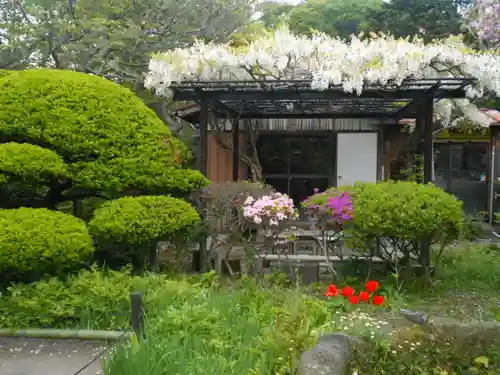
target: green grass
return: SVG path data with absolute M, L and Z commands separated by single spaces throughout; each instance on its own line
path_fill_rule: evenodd
M 354 357 L 349 375 L 356 370 L 359 374 L 452 375 L 455 368 L 473 370 L 480 374 L 489 374 L 473 361 L 480 356 L 489 360 L 489 370 L 496 371 L 499 349 L 490 342 L 459 345 L 460 340 L 441 337 L 430 337 L 421 332 L 399 330 L 391 337 L 386 336 L 394 327 L 382 324 L 398 314 L 400 307 L 430 312 L 430 316 L 455 317 L 465 321 L 494 319 L 500 316 L 500 251 L 481 246 L 460 246 L 445 252 L 429 293 L 422 295 L 416 285 L 390 276 L 381 282 L 381 292 L 387 298 L 384 309 L 371 306 L 346 307 L 320 297 L 326 286 L 304 287 L 293 285 L 274 275 L 267 287 L 249 278 L 225 283 L 212 272 L 192 279 L 184 277 L 173 279 L 163 275 L 133 276 L 129 271 L 111 272 L 95 268 L 64 280 L 51 279 L 33 284 L 14 286 L 0 295 L 0 327 L 21 328 L 30 327 L 119 329 L 128 327 L 129 293 L 137 289 L 145 292 L 147 323 L 146 340 L 119 345 L 105 360 L 104 368 L 107 375 L 209 375 L 213 374 L 236 375 L 296 375 L 298 360 L 302 352 L 313 346 L 321 333 L 339 331 L 364 337 L 363 345 Z M 345 281 L 359 290 L 364 280 L 352 278 Z M 125 316 L 111 316 L 109 311 L 123 311 Z M 451 341 L 459 346 L 450 346 Z M 417 349 L 416 342 L 422 343 Z
M 444 253 L 435 277 L 433 281 L 433 286 L 427 295 L 416 293 L 410 287 L 406 292 L 406 305 L 411 308 L 426 311 L 433 315 L 453 317 L 464 320 L 490 320 L 496 318 L 500 312 L 500 250 L 495 247 L 480 245 L 462 244 L 448 250 Z
M 317 338 L 312 332 L 331 320 L 331 311 L 326 302 L 303 294 L 296 290 L 288 290 L 281 288 L 272 288 L 264 289 L 251 280 L 246 280 L 237 289 L 217 288 L 198 288 L 196 294 L 189 299 L 174 301 L 167 296 L 160 299 L 153 316 L 148 320 L 147 329 L 148 335 L 145 341 L 120 347 L 105 362 L 105 373 L 111 375 L 155 375 L 188 374 L 193 375 L 220 374 L 231 375 L 252 374 L 259 375 L 295 373 L 298 359 L 301 352 L 315 344 Z
M 396 327 L 391 336 L 384 335 L 373 338 L 364 335 L 362 341 L 354 349 L 354 355 L 347 375 L 355 373 L 366 375 L 454 375 L 469 374 L 500 375 L 500 337 L 490 330 L 466 335 L 454 330 L 438 330 L 431 327 L 412 327 L 407 324 Z M 433 280 L 433 287 L 423 296 L 412 283 L 406 282 L 401 290 L 399 304 L 412 310 L 428 312 L 431 320 L 436 317 L 453 318 L 463 322 L 500 320 L 500 251 L 494 247 L 466 244 L 447 250 Z

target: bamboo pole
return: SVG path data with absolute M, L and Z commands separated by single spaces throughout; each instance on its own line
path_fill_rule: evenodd
M 128 332 L 96 330 L 82 330 L 60 329 L 24 329 L 20 330 L 12 329 L 0 329 L 0 337 L 20 337 L 31 338 L 54 339 L 72 339 L 85 340 L 108 341 L 117 341 L 122 339 L 126 340 L 132 338 L 135 334 L 132 332 Z

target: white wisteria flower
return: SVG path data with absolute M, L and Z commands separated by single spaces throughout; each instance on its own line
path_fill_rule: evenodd
M 477 79 L 475 85 L 466 91 L 469 98 L 481 96 L 484 91 L 491 91 L 500 96 L 500 56 L 486 51 L 478 52 L 470 50 L 456 37 L 426 45 L 420 40 L 397 39 L 387 36 L 363 40 L 354 37 L 348 42 L 319 33 L 310 37 L 294 35 L 286 28 L 281 28 L 273 33 L 255 41 L 246 47 L 234 48 L 227 44 L 216 44 L 197 41 L 189 48 L 179 48 L 157 54 L 151 59 L 145 86 L 155 91 L 157 95 L 165 96 L 169 95 L 169 86 L 174 82 L 188 81 L 229 80 L 310 80 L 313 89 L 324 90 L 333 85 L 341 85 L 345 92 L 360 94 L 366 85 L 384 85 L 390 83 L 399 84 L 406 78 L 471 77 Z M 450 112 L 450 104 L 446 102 L 436 108 L 436 115 L 446 122 Z M 473 111 L 463 102 L 453 105 L 459 109 L 466 109 L 470 118 Z

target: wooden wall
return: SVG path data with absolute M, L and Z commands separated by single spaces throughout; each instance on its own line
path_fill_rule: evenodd
M 233 180 L 233 162 L 231 150 L 226 149 L 220 145 L 212 134 L 208 134 L 208 171 L 207 171 L 209 179 L 214 182 L 227 182 Z M 246 179 L 246 169 L 243 163 L 240 160 L 239 179 Z M 245 147 L 244 136 L 240 134 L 240 147 L 241 151 Z

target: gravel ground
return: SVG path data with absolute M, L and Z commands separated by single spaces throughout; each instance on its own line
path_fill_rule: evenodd
M 0 338 L 0 375 L 74 375 L 84 366 L 99 354 L 105 347 L 103 343 L 76 341 L 77 340 L 53 340 L 22 338 Z M 77 375 L 102 375 L 99 358 L 87 368 Z

